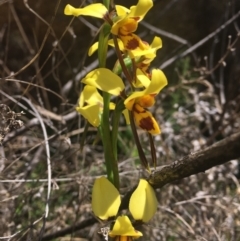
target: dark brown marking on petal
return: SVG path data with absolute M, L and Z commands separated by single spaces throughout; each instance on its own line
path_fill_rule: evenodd
M 152 117 L 147 116 L 149 117 L 143 118 L 141 119 L 139 123 L 139 127 L 140 127 L 145 130 L 149 131 L 154 130 L 154 124 L 151 118 Z
M 126 47 L 128 49 L 133 50 L 137 48 L 138 46 L 139 48 L 139 41 L 136 39 L 134 38 L 132 38 L 127 42 Z

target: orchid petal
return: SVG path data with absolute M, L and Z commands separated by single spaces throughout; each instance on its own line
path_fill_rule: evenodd
M 151 0 L 139 0 L 137 5 L 136 6 L 132 6 L 130 9 L 130 13 L 129 13 L 128 17 L 138 17 L 139 19 L 139 21 L 143 19 L 147 12 L 151 9 L 153 5 L 153 1 Z
M 118 17 L 125 16 L 130 12 L 130 9 L 127 8 L 123 6 L 119 5 L 115 5 L 116 10 Z
M 88 52 L 88 56 L 92 56 L 93 53 L 98 49 L 99 43 L 100 42 L 96 42 L 89 48 Z
M 121 202 L 120 195 L 118 191 L 115 187 L 107 178 L 103 177 L 96 179 L 93 186 L 92 199 L 92 207 L 94 214 L 103 220 L 106 220 L 111 217 L 116 216 Z
M 133 108 L 133 114 L 136 125 L 140 128 L 144 130 L 153 135 L 157 135 L 161 133 L 160 128 L 157 122 L 150 112 L 146 110 L 138 104 L 135 104 Z
M 116 96 L 120 95 L 121 92 L 125 87 L 121 78 L 108 69 L 104 68 L 98 68 L 88 73 L 86 77 L 82 80 L 83 83 L 94 86 L 99 89 L 101 90 L 109 93 Z
M 156 212 L 157 208 L 157 201 L 155 193 L 152 187 L 146 180 L 142 179 L 140 179 L 139 184 L 137 188 L 133 193 L 130 199 L 129 208 L 129 209 L 135 220 L 141 220 L 144 222 L 148 222 L 153 216 Z
M 88 120 L 89 123 L 95 127 L 98 127 L 100 124 L 100 112 L 101 114 L 100 106 L 97 104 L 93 105 L 89 105 L 82 107 L 76 107 L 76 109 L 84 118 Z
M 160 37 L 157 37 L 155 36 L 152 43 L 150 45 L 151 48 L 154 49 L 158 49 L 162 47 L 162 41 Z
M 79 105 L 80 107 L 84 106 L 85 103 L 90 104 L 97 104 L 102 106 L 103 105 L 103 101 L 102 97 L 94 86 L 86 85 L 81 93 L 80 98 Z
M 156 94 L 160 92 L 167 84 L 167 80 L 166 77 L 162 71 L 158 69 L 153 69 L 152 71 L 152 75 L 150 83 L 148 77 L 145 75 L 146 74 L 139 69 L 137 71 L 137 77 L 141 83 L 145 86 L 144 94 Z
M 64 14 L 67 15 L 72 15 L 77 17 L 78 16 L 82 15 L 86 16 L 90 16 L 103 19 L 104 15 L 109 11 L 107 9 L 103 4 L 99 3 L 95 3 L 97 4 L 92 4 L 87 6 L 83 8 L 75 8 L 69 4 L 67 4 L 64 10 Z

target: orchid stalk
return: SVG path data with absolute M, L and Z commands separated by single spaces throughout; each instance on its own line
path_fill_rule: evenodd
M 109 127 L 110 127 L 109 116 L 109 112 L 110 94 L 106 92 L 103 91 L 103 111 L 102 115 L 101 122 L 99 129 L 103 143 L 104 151 L 104 155 L 106 166 L 106 170 L 108 178 L 118 189 L 119 187 L 119 176 L 117 164 L 117 151 L 115 146 L 112 146 L 117 142 L 111 142 L 111 133 Z M 99 36 L 99 44 L 98 53 L 99 67 L 102 68 L 106 67 L 106 60 L 108 45 L 108 40 L 110 31 L 109 30 L 109 24 L 105 23 L 104 23 Z M 105 0 L 104 4 L 107 8 L 109 5 L 109 1 Z

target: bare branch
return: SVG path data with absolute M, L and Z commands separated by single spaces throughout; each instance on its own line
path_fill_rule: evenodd
M 167 184 L 177 180 L 179 180 L 197 173 L 204 172 L 209 169 L 215 166 L 220 165 L 229 161 L 240 157 L 240 132 L 232 135 L 224 139 L 205 149 L 188 155 L 174 162 L 170 165 L 165 166 L 159 170 L 155 171 L 150 177 L 148 181 L 155 188 L 160 188 Z

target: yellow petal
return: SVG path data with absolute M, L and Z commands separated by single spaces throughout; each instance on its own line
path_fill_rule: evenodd
M 153 5 L 153 1 L 151 0 L 139 0 L 137 5 L 136 6 L 132 6 L 130 9 L 130 13 L 129 13 L 128 17 L 139 17 L 139 21 L 143 19 L 147 12 L 151 9 Z
M 83 107 L 85 103 L 90 104 L 98 104 L 99 106 L 103 106 L 103 99 L 102 97 L 94 86 L 86 85 L 81 93 L 79 102 L 79 106 L 82 107 Z
M 67 4 L 64 10 L 64 14 L 67 15 L 80 16 L 80 15 L 96 17 L 97 18 L 103 18 L 104 16 L 108 11 L 106 7 L 103 4 L 99 3 L 95 3 L 97 4 L 92 4 L 87 6 L 83 8 L 75 8 L 69 4 Z
M 88 56 L 90 56 L 98 49 L 99 43 L 100 42 L 97 42 L 95 43 L 90 47 L 88 52 Z
M 163 72 L 159 69 L 153 69 L 152 72 L 152 76 L 150 84 L 147 86 L 146 87 L 145 94 L 156 94 L 160 92 L 167 84 L 167 80 L 166 77 Z M 146 76 L 142 71 L 142 74 L 140 70 L 137 70 L 137 77 L 144 86 L 145 86 L 146 82 Z
M 121 15 L 122 17 L 127 15 L 130 11 L 129 9 L 123 6 L 119 5 L 115 5 L 116 10 L 117 14 L 120 18 Z
M 109 232 L 109 236 L 111 237 L 118 236 L 125 236 L 137 238 L 143 235 L 142 234 L 142 233 L 134 229 L 131 222 L 127 216 L 119 216 L 115 222 L 115 223 L 112 230 Z
M 98 92 L 96 88 L 92 86 L 86 85 L 83 90 L 80 96 L 79 102 L 79 106 L 76 109 L 83 117 L 89 121 L 89 123 L 95 127 L 98 127 L 100 123 L 100 116 L 102 112 L 102 109 L 103 101 L 102 97 Z M 85 106 L 83 105 L 88 104 Z
M 98 127 L 100 124 L 100 120 L 101 110 L 99 105 L 97 104 L 93 105 L 89 105 L 82 107 L 76 107 L 76 109 L 84 118 L 88 120 L 89 123 L 95 127 Z
M 159 126 L 155 119 L 150 112 L 141 107 L 139 104 L 135 104 L 133 108 L 133 114 L 136 125 L 140 128 L 148 132 L 153 135 L 156 135 L 161 133 Z
M 116 216 L 117 213 L 121 202 L 120 197 L 120 195 L 118 191 L 110 181 L 104 177 L 103 177 L 96 179 L 94 185 L 93 184 L 92 201 L 92 207 L 94 214 L 103 220 L 107 220 L 110 217 Z
M 150 46 L 151 48 L 156 50 L 162 47 L 162 41 L 160 37 L 156 37 L 156 35 L 153 40 L 153 41 Z
M 140 179 L 138 187 L 136 189 L 130 198 L 129 209 L 132 215 L 135 220 L 141 220 L 144 222 L 148 222 L 153 216 L 156 212 L 157 208 L 157 201 L 154 190 L 153 189 L 149 183 L 145 180 L 144 179 Z
M 96 69 L 88 73 L 86 77 L 82 80 L 83 83 L 94 86 L 99 89 L 101 90 L 109 93 L 116 96 L 120 95 L 121 91 L 123 91 L 124 87 L 124 85 L 122 79 L 118 76 L 108 69 L 104 68 L 98 68 L 100 69 Z
M 142 70 L 138 69 L 137 68 L 136 75 L 138 80 L 145 88 L 146 89 L 150 86 L 151 82 L 151 81 Z M 146 91 L 145 89 L 144 91 Z

